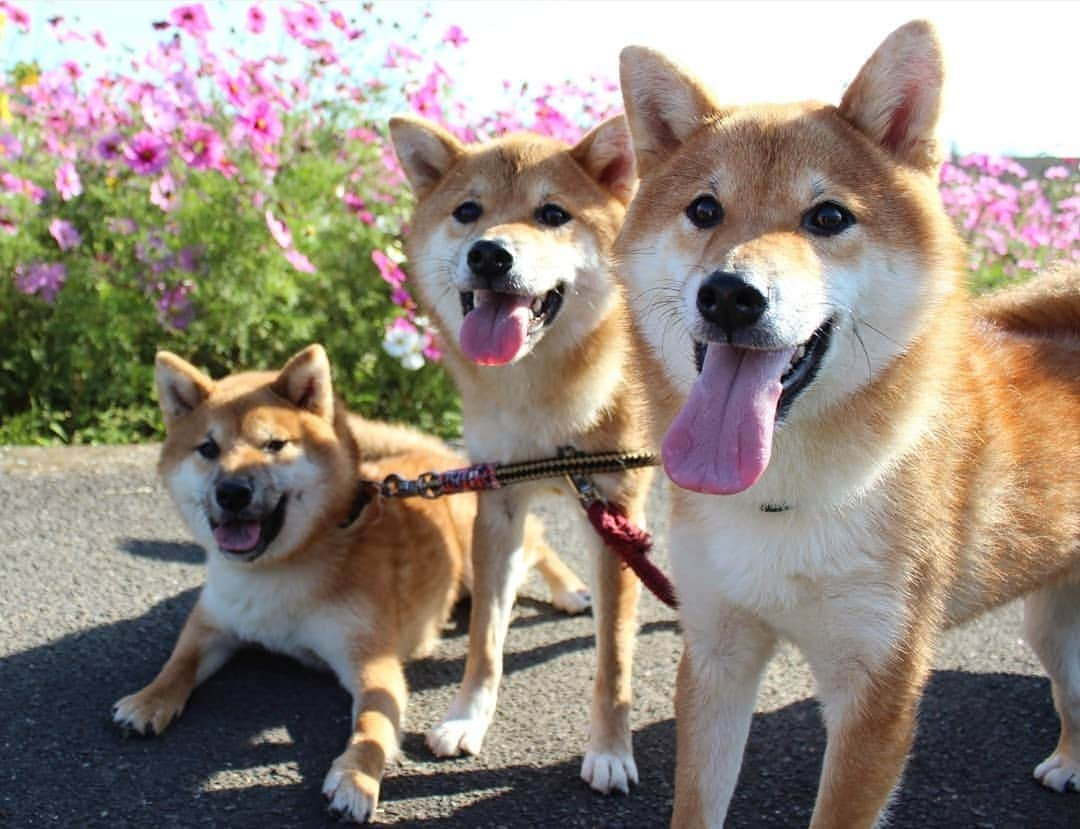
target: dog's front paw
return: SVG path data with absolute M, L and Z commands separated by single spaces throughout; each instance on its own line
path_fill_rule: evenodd
M 570 615 L 577 615 L 590 609 L 592 603 L 589 591 L 585 587 L 578 589 L 569 589 L 552 592 L 552 603 L 554 607 Z
M 336 819 L 359 823 L 366 823 L 374 819 L 378 801 L 380 781 L 356 768 L 347 752 L 335 760 L 324 781 L 322 792 L 328 803 L 328 810 Z
M 165 729 L 182 711 L 186 700 L 186 696 L 161 692 L 148 686 L 138 693 L 127 696 L 116 702 L 112 707 L 113 722 L 127 734 L 142 736 L 153 736 L 161 734 Z
M 1034 768 L 1034 776 L 1045 786 L 1058 792 L 1080 792 L 1080 764 L 1059 750 Z
M 605 794 L 617 792 L 628 795 L 630 784 L 638 784 L 638 772 L 631 752 L 609 751 L 595 751 L 590 749 L 586 751 L 581 768 L 581 777 L 593 790 Z
M 428 731 L 426 741 L 429 748 L 437 757 L 450 757 L 457 756 L 463 752 L 474 756 L 479 754 L 490 722 L 487 718 L 448 718 Z

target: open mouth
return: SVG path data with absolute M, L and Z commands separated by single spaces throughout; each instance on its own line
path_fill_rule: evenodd
M 823 358 L 829 347 L 834 320 L 830 318 L 821 326 L 803 343 L 796 348 L 789 364 L 780 379 L 782 390 L 777 406 L 776 416 L 778 421 L 784 417 L 794 400 L 815 378 Z M 707 353 L 708 343 L 694 341 L 694 358 L 698 373 L 701 373 Z
M 235 516 L 221 522 L 210 521 L 213 533 L 220 550 L 229 557 L 251 562 L 259 558 L 276 538 L 283 526 L 287 502 L 287 495 L 282 495 L 272 512 L 262 519 L 252 519 Z
M 460 299 L 464 318 L 460 335 L 462 349 L 470 359 L 481 365 L 500 365 L 510 362 L 519 355 L 529 339 L 555 320 L 563 304 L 565 285 L 561 283 L 542 295 L 524 295 L 480 289 L 460 293 Z

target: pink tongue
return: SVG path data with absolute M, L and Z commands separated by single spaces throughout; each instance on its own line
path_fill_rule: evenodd
M 699 376 L 685 405 L 667 432 L 662 445 L 662 457 L 667 475 L 680 487 L 709 494 L 734 494 L 752 486 L 764 472 L 770 459 L 777 404 L 782 391 L 780 379 L 790 363 L 795 349 L 768 351 L 736 348 L 724 345 L 710 344 Z
M 514 359 L 524 345 L 531 316 L 530 306 L 533 301 L 531 297 L 510 294 L 490 293 L 487 298 L 466 315 L 460 331 L 460 344 L 467 357 L 481 365 L 499 365 L 507 363 Z
M 260 524 L 256 521 L 239 521 L 220 525 L 214 529 L 214 537 L 221 549 L 230 552 L 247 552 L 251 550 L 258 544 L 260 537 Z

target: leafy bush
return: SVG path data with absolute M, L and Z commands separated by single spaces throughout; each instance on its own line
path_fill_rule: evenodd
M 410 199 L 383 128 L 389 114 L 411 108 L 469 141 L 524 128 L 572 141 L 619 106 L 617 86 L 604 79 L 532 89 L 509 84 L 504 106 L 476 115 L 455 100 L 442 60 L 468 45 L 458 26 L 432 35 L 421 20 L 405 38 L 365 3 L 352 19 L 328 4 L 300 4 L 251 6 L 227 48 L 212 47 L 211 23 L 202 4 L 178 6 L 154 27 L 162 41 L 124 69 L 89 76 L 75 60 L 7 66 L 0 93 L 0 443 L 117 442 L 159 437 L 160 419 L 151 396 L 153 354 L 158 348 L 172 349 L 216 376 L 243 368 L 275 367 L 311 341 L 323 342 L 332 359 L 338 389 L 352 406 L 373 416 L 408 421 L 448 436 L 459 434 L 460 412 L 453 388 L 437 365 L 438 345 L 409 295 L 399 242 Z M 970 156 L 944 168 L 944 202 L 971 240 L 978 285 L 1012 278 L 1053 257 L 1078 257 L 1076 164 L 1032 178 L 1008 161 Z M 66 58 L 107 46 L 101 34 L 72 31 L 60 16 L 37 21 L 9 0 L 0 0 L 0 37 L 23 37 L 35 27 L 46 29 Z

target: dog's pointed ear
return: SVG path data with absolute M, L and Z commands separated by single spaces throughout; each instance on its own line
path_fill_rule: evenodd
M 212 393 L 214 386 L 212 379 L 191 364 L 169 351 L 162 350 L 157 352 L 155 359 L 155 380 L 159 401 L 167 430 L 172 428 L 175 422 L 195 409 Z
M 646 47 L 628 46 L 620 53 L 620 75 L 623 98 L 637 160 L 638 175 L 645 176 L 652 168 L 675 150 L 712 115 L 721 110 L 696 79 L 663 55 Z
M 619 115 L 606 120 L 592 129 L 572 148 L 571 155 L 586 171 L 591 177 L 623 203 L 628 204 L 633 195 L 636 183 L 636 170 L 635 157 L 627 121 L 624 115 Z
M 439 183 L 453 164 L 465 151 L 464 145 L 450 133 L 432 122 L 412 116 L 396 116 L 391 118 L 389 124 L 391 139 L 398 159 L 417 198 L 423 198 Z
M 931 173 L 936 171 L 942 160 L 936 133 L 944 87 L 944 61 L 941 47 L 935 28 L 928 21 L 916 20 L 906 24 L 889 35 L 862 68 L 843 96 L 839 111 L 844 118 L 903 163 Z
M 330 364 L 324 348 L 318 344 L 313 344 L 291 358 L 271 385 L 271 391 L 294 405 L 332 422 L 334 415 L 334 400 Z

